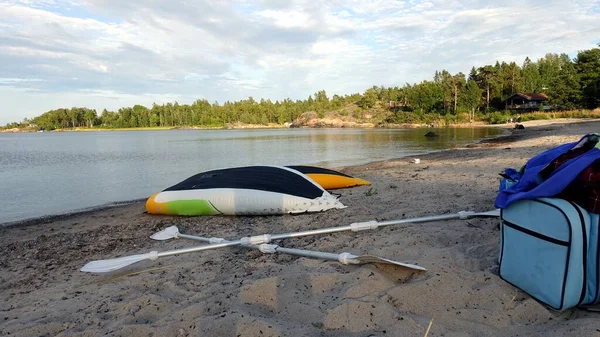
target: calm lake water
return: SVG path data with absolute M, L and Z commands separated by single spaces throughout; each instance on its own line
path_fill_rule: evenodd
M 0 223 L 16 221 L 40 216 L 58 214 L 109 203 L 144 198 L 199 172 L 220 168 L 250 165 L 283 165 L 306 164 L 331 168 L 430 152 L 466 144 L 484 138 L 498 135 L 502 130 L 488 128 L 450 129 L 433 129 L 442 136 L 429 140 L 424 135 L 429 129 L 280 129 L 254 130 L 182 130 L 0 134 Z

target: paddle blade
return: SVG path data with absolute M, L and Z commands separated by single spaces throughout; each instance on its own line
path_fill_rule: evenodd
M 100 273 L 110 272 L 147 259 L 154 260 L 158 258 L 158 251 L 153 251 L 148 253 L 123 257 L 114 259 L 91 261 L 81 268 L 81 271 L 85 272 Z
M 428 270 L 420 266 L 395 261 L 384 258 L 379 257 L 370 255 L 363 255 L 355 258 L 357 260 L 362 264 L 369 263 L 378 263 L 389 264 L 399 266 L 405 268 L 421 271 L 425 271 Z
M 166 240 L 174 238 L 176 238 L 179 233 L 178 227 L 176 226 L 172 226 L 154 234 L 149 238 L 151 238 L 155 240 Z

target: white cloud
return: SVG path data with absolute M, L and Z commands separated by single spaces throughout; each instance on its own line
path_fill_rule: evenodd
M 204 0 L 178 2 L 167 0 L 142 1 L 96 0 L 74 1 L 46 0 L 42 1 L 13 0 L 0 3 L 0 96 L 9 108 L 0 112 L 0 125 L 58 107 L 82 105 L 98 109 L 173 100 L 188 104 L 199 97 L 221 102 L 252 96 L 256 99 L 304 98 L 323 88 L 331 95 L 360 92 L 373 85 L 399 85 L 431 78 L 435 70 L 446 69 L 452 72 L 468 72 L 470 67 L 501 61 L 522 62 L 526 55 L 535 60 L 548 52 L 576 54 L 578 50 L 594 47 L 599 42 L 600 20 L 600 1 L 578 0 L 570 2 L 537 0 L 464 1 L 446 0 L 415 1 L 411 0 L 254 1 L 236 0 L 219 2 Z
M 260 17 L 266 20 L 269 20 L 279 27 L 286 28 L 291 28 L 295 27 L 302 28 L 307 28 L 314 25 L 315 23 L 311 17 L 306 13 L 300 11 L 292 10 L 264 10 L 257 13 Z
M 20 83 L 35 82 L 39 82 L 43 81 L 42 79 L 28 78 L 0 78 L 0 84 L 11 84 Z
M 121 107 L 139 104 L 150 107 L 154 103 L 161 104 L 178 101 L 190 101 L 203 98 L 201 95 L 192 97 L 173 93 L 153 94 L 155 93 L 128 94 L 113 90 L 103 90 L 83 89 L 70 92 L 49 92 L 45 90 L 28 89 L 8 87 L 4 87 L 0 85 L 0 100 L 4 102 L 18 102 L 17 106 L 19 110 L 15 110 L 10 104 L 0 112 L 0 118 L 6 119 L 6 123 L 14 121 L 20 121 L 24 118 L 31 118 L 40 114 L 40 101 L 44 102 L 45 106 L 50 106 L 46 110 L 61 108 L 80 107 L 84 106 L 94 109 L 99 113 L 105 108 L 112 110 L 117 110 Z

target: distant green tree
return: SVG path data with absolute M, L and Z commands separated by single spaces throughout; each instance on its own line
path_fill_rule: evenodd
M 80 118 L 80 110 L 77 108 L 70 108 L 67 113 L 70 119 L 71 123 L 71 127 L 75 127 L 78 126 L 78 121 Z
M 343 102 L 341 97 L 338 95 L 336 94 L 332 96 L 331 103 L 331 107 L 335 109 L 339 108 L 343 106 Z
M 443 102 L 444 96 L 444 87 L 439 83 L 424 81 L 413 86 L 408 89 L 407 99 L 407 103 L 411 106 L 413 110 L 420 113 L 439 112 L 444 110 L 444 106 Z
M 560 60 L 558 54 L 554 54 L 548 53 L 542 58 L 537 61 L 540 75 L 540 91 L 546 93 L 551 97 L 553 97 L 555 93 L 555 84 L 558 83 L 560 74 Z
M 537 63 L 532 62 L 527 56 L 522 67 L 522 83 L 520 91 L 531 93 L 540 92 L 540 76 L 538 67 Z
M 468 81 L 471 80 L 475 81 L 477 82 L 479 75 L 478 71 L 477 70 L 475 67 L 472 67 L 469 73 L 469 75 L 467 79 Z
M 134 105 L 132 109 L 132 116 L 134 116 L 136 120 L 136 124 L 141 127 L 146 127 L 150 126 L 150 118 L 149 109 L 144 106 L 140 105 Z
M 88 127 L 93 127 L 96 123 L 98 117 L 96 111 L 97 110 L 88 109 L 86 108 L 84 113 L 84 117 L 87 122 Z
M 479 87 L 475 80 L 471 79 L 466 83 L 465 87 L 460 96 L 461 100 L 461 105 L 468 109 L 470 116 L 470 121 L 474 121 L 475 117 L 475 111 L 478 107 L 480 103 L 482 95 L 482 91 Z
M 559 62 L 560 70 L 556 82 L 552 84 L 552 95 L 549 103 L 560 109 L 572 109 L 578 106 L 581 100 L 581 87 L 579 78 L 580 76 L 577 71 L 576 66 L 572 61 L 567 54 L 561 54 L 559 57 Z
M 444 113 L 446 114 L 450 112 L 452 108 L 452 98 L 453 94 L 452 90 L 453 86 L 452 83 L 453 81 L 452 76 L 446 69 L 441 71 L 436 71 L 434 75 L 434 83 L 440 87 L 443 91 L 443 95 L 442 102 L 444 109 Z
M 487 65 L 478 69 L 478 73 L 476 81 L 481 89 L 483 89 L 486 95 L 486 110 L 489 110 L 490 106 L 490 93 L 494 78 L 496 73 L 494 67 Z
M 511 62 L 503 69 L 505 76 L 504 80 L 505 80 L 505 98 L 514 94 L 518 92 L 522 86 L 522 76 L 521 69 L 515 62 Z
M 329 99 L 324 89 L 314 94 L 315 98 L 314 103 L 314 109 L 317 113 L 319 118 L 323 118 L 324 116 L 325 111 L 329 108 Z
M 451 83 L 453 95 L 454 110 L 453 111 L 455 115 L 457 112 L 458 102 L 459 92 L 465 85 L 465 75 L 461 72 L 459 72 L 459 73 L 451 77 Z
M 374 107 L 376 103 L 378 98 L 376 89 L 372 88 L 368 88 L 363 95 L 359 105 L 364 109 L 370 108 Z
M 586 108 L 593 109 L 600 106 L 600 48 L 595 48 L 579 52 L 575 60 L 575 66 L 580 78 L 580 84 L 582 91 L 582 103 Z

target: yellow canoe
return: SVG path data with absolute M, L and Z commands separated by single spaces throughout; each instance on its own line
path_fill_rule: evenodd
M 339 189 L 364 185 L 372 185 L 369 181 L 359 178 L 353 177 L 337 171 L 313 166 L 286 166 L 292 169 L 296 170 L 306 175 L 326 190 Z

